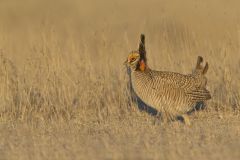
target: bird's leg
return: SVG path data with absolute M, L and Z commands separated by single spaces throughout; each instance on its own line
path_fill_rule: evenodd
M 155 123 L 156 125 L 156 121 L 157 122 L 161 121 L 161 123 L 165 123 L 168 122 L 168 117 L 167 119 L 168 115 L 167 117 L 166 113 L 162 112 L 158 112 L 156 116 Z
M 191 124 L 189 117 L 187 114 L 182 114 L 184 115 L 177 116 L 177 120 L 179 120 L 185 124 L 186 125 L 190 126 Z
M 167 112 L 163 112 L 161 116 L 162 121 L 166 123 L 167 123 L 171 122 L 175 120 L 175 116 Z
M 160 120 L 162 123 L 162 113 L 158 112 L 155 117 L 154 125 L 155 123 L 155 125 L 160 123 L 159 122 Z

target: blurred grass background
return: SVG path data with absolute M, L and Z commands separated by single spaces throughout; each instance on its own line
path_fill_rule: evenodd
M 239 151 L 240 143 L 239 115 L 240 109 L 240 77 L 239 73 L 240 61 L 240 2 L 233 0 L 228 1 L 222 0 L 201 1 L 187 0 L 183 2 L 176 0 L 123 1 L 109 0 L 100 1 L 54 0 L 49 1 L 25 0 L 0 0 L 0 137 L 0 159 L 181 159 L 238 159 L 240 155 Z M 160 124 L 156 118 L 138 110 L 135 104 L 130 102 L 126 86 L 127 80 L 126 69 L 122 64 L 131 50 L 137 49 L 140 33 L 145 33 L 150 68 L 158 70 L 166 70 L 188 74 L 192 71 L 198 55 L 203 56 L 210 64 L 208 75 L 208 87 L 212 94 L 212 98 L 206 110 L 193 114 L 191 118 L 193 125 L 189 127 L 177 122 L 169 124 Z

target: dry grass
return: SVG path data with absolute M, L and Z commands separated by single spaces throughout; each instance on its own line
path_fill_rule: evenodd
M 240 159 L 240 76 L 239 72 L 240 62 L 240 19 L 239 2 L 233 0 L 229 2 L 223 0 L 205 1 L 198 1 L 188 0 L 183 3 L 179 4 L 178 0 L 168 1 L 117 1 L 106 0 L 105 3 L 96 2 L 58 1 L 43 1 L 24 0 L 20 1 L 0 1 L 0 155 L 0 159 L 17 159 L 21 160 L 30 159 Z M 163 124 L 154 117 L 138 110 L 136 105 L 130 102 L 126 86 L 127 78 L 126 69 L 122 64 L 129 52 L 137 47 L 140 33 L 145 33 L 150 67 L 160 70 L 169 70 L 189 74 L 194 66 L 198 55 L 202 55 L 210 63 L 208 87 L 212 94 L 212 99 L 205 110 L 195 113 L 191 116 L 192 126 L 186 126 L 178 122 Z

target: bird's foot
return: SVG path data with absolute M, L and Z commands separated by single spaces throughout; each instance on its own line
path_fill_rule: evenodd
M 188 115 L 184 114 L 180 116 L 177 116 L 177 120 L 179 120 L 185 124 L 185 125 L 190 126 L 191 124 L 190 120 Z

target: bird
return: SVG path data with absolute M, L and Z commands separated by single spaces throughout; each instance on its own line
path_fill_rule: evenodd
M 200 87 L 205 88 L 206 88 L 207 84 L 207 79 L 206 74 L 208 70 L 209 66 L 208 62 L 205 63 L 205 66 L 202 65 L 203 61 L 203 57 L 202 56 L 198 56 L 196 66 L 193 70 L 192 73 L 192 75 L 198 79 L 202 80 L 201 81 L 201 83 Z M 204 109 L 207 105 L 207 102 L 205 101 L 200 101 L 202 102 L 198 102 L 195 107 L 194 110 Z
M 185 124 L 190 125 L 190 121 L 188 117 L 188 112 L 191 111 L 198 102 L 203 102 L 212 98 L 210 93 L 203 84 L 203 80 L 199 77 L 204 75 L 206 73 L 199 71 L 204 71 L 204 67 L 203 69 L 197 68 L 200 66 L 197 66 L 192 74 L 182 74 L 174 72 L 166 71 L 159 71 L 151 69 L 148 65 L 147 62 L 145 46 L 145 35 L 142 34 L 140 41 L 139 50 L 131 51 L 128 56 L 126 61 L 124 62 L 130 69 L 130 82 L 133 90 L 137 97 L 141 99 L 144 103 L 154 108 L 160 112 L 162 119 L 171 120 L 178 119 L 182 120 Z
M 206 62 L 205 66 L 202 66 L 201 63 L 203 63 L 203 58 L 202 56 L 198 56 L 196 66 L 194 70 L 192 72 L 192 76 L 193 74 L 196 78 L 197 77 L 202 80 L 202 84 L 201 85 L 203 88 L 206 87 L 207 83 L 207 79 L 206 74 L 208 70 L 209 66 L 208 62 Z

